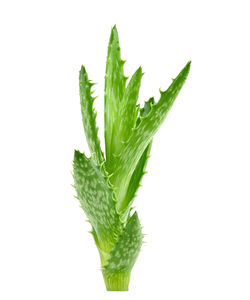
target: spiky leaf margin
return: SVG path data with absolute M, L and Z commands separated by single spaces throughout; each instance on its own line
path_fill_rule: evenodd
M 108 179 L 98 167 L 93 163 L 92 159 L 87 158 L 86 156 L 78 151 L 75 151 L 73 166 L 74 173 L 73 174 L 75 183 L 74 185 L 77 192 L 77 196 L 85 213 L 89 219 L 90 222 L 93 227 L 99 245 L 102 251 L 110 252 L 117 238 L 122 230 L 122 224 L 120 220 L 120 217 L 116 210 L 116 200 L 112 189 L 109 184 Z
M 117 273 L 130 273 L 133 267 L 139 253 L 142 244 L 143 236 L 141 231 L 141 227 L 138 216 L 136 211 L 129 219 L 126 225 L 121 234 L 115 243 L 114 247 L 110 253 L 110 257 L 107 264 L 103 268 L 103 273 L 107 276 L 111 276 Z
M 91 89 L 93 85 L 88 78 L 86 70 L 84 66 L 82 66 L 80 71 L 79 78 L 80 98 L 82 118 L 85 133 L 91 154 L 97 165 L 101 164 L 104 160 L 104 156 L 100 145 L 100 141 L 98 135 L 98 129 L 96 125 L 96 113 L 93 108 L 93 104 L 95 99 L 92 95 Z
M 150 113 L 144 117 L 142 117 L 137 127 L 133 129 L 132 133 L 128 141 L 125 145 L 121 153 L 117 159 L 117 162 L 115 167 L 116 171 L 112 178 L 112 182 L 116 188 L 117 196 L 119 200 L 119 207 L 123 209 L 124 205 L 123 205 L 127 190 L 131 177 L 142 154 L 165 119 L 168 113 L 180 91 L 189 73 L 191 61 L 186 65 L 167 90 L 163 92 L 161 90 L 161 96 L 159 101 L 151 107 Z

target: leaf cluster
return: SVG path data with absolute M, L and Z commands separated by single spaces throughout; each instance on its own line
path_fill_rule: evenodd
M 92 233 L 100 254 L 103 272 L 107 277 L 117 273 L 130 273 L 141 247 L 143 236 L 140 223 L 136 212 L 131 216 L 131 207 L 145 170 L 151 147 L 153 137 L 165 119 L 188 75 L 190 67 L 189 61 L 166 91 L 160 91 L 160 98 L 156 103 L 153 97 L 145 102 L 142 108 L 138 103 L 139 92 L 143 75 L 142 68 L 138 68 L 128 82 L 128 78 L 124 74 L 124 62 L 121 58 L 121 54 L 117 29 L 113 26 L 109 42 L 106 66 L 104 101 L 105 155 L 101 148 L 96 121 L 96 113 L 93 107 L 94 100 L 92 88 L 94 84 L 89 79 L 85 67 L 81 68 L 79 77 L 81 110 L 84 129 L 91 155 L 88 159 L 83 152 L 75 151 L 73 166 L 74 185 L 77 193 L 77 197 L 92 226 Z

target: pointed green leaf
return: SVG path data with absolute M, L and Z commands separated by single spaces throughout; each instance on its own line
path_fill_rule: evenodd
M 119 125 L 119 107 L 123 97 L 125 89 L 126 83 L 126 79 L 124 75 L 124 69 L 123 67 L 124 63 L 121 59 L 119 40 L 117 30 L 115 25 L 112 29 L 110 38 L 109 42 L 107 60 L 106 64 L 105 87 L 105 136 L 106 158 L 107 164 L 112 158 L 112 153 L 113 145 L 116 141 L 116 130 Z
M 108 180 L 100 169 L 93 163 L 92 159 L 89 159 L 83 154 L 78 151 L 75 151 L 73 166 L 75 186 L 81 206 L 89 219 L 98 240 L 98 243 L 103 251 L 109 252 L 112 248 L 122 228 L 119 216 L 116 211 L 114 194 L 109 184 Z
M 122 142 L 128 141 L 127 140 L 130 135 L 132 130 L 135 126 L 136 121 L 138 112 L 136 104 L 138 99 L 141 82 L 142 76 L 143 76 L 142 69 L 140 66 L 131 78 L 127 87 L 126 88 L 124 96 L 122 100 L 121 106 L 120 121 L 120 138 Z
M 84 66 L 82 66 L 79 76 L 80 98 L 82 118 L 86 137 L 90 150 L 91 154 L 92 154 L 94 159 L 97 164 L 101 164 L 103 162 L 104 158 L 103 154 L 101 150 L 100 141 L 98 137 L 98 129 L 96 125 L 96 112 L 94 112 L 93 105 L 94 99 L 91 94 L 91 88 L 93 84 L 89 81 L 87 73 Z
M 138 106 L 136 105 L 138 98 L 141 81 L 143 74 L 140 66 L 133 75 L 130 80 L 128 85 L 125 90 L 124 95 L 119 104 L 119 108 L 116 116 L 117 118 L 114 123 L 115 125 L 113 132 L 111 148 L 111 156 L 110 161 L 106 161 L 106 166 L 109 172 L 112 173 L 115 171 L 113 167 L 115 164 L 116 157 L 118 156 L 124 146 L 124 142 L 128 140 L 132 130 L 135 126 L 137 118 L 138 112 Z
M 151 112 L 144 117 L 142 116 L 138 126 L 133 130 L 131 135 L 128 141 L 124 146 L 122 152 L 117 161 L 116 168 L 116 172 L 112 178 L 112 182 L 116 188 L 117 196 L 120 202 L 119 206 L 123 208 L 123 202 L 125 198 L 129 182 L 139 160 L 142 154 L 154 135 L 161 125 L 166 117 L 168 112 L 172 106 L 188 75 L 190 67 L 190 61 L 187 64 L 177 77 L 173 81 L 169 88 L 165 92 L 161 92 L 161 98 L 156 104 L 151 107 Z
M 138 217 L 137 213 L 135 212 L 132 217 L 131 216 L 126 225 L 114 246 L 114 247 L 110 253 L 110 258 L 106 266 L 103 267 L 103 273 L 107 276 L 114 276 L 118 273 L 130 273 L 134 265 L 140 250 L 142 243 L 143 236 L 141 230 L 141 226 Z

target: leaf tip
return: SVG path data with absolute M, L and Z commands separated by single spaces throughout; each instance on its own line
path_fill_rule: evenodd
M 110 42 L 113 42 L 111 41 L 116 40 L 118 43 L 119 41 L 118 33 L 117 28 L 115 24 L 112 28 L 110 38 Z
M 80 76 L 86 76 L 87 74 L 86 69 L 84 65 L 81 65 L 81 68 L 79 74 L 80 72 Z
M 184 69 L 187 73 L 188 74 L 191 66 L 191 62 L 193 61 L 189 60 L 183 70 L 184 72 Z

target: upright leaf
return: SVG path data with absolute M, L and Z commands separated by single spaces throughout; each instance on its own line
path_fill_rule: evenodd
M 190 61 L 187 64 L 165 92 L 161 92 L 161 98 L 155 105 L 151 106 L 151 110 L 149 114 L 144 117 L 141 117 L 139 124 L 133 131 L 128 141 L 124 146 L 122 152 L 117 161 L 116 168 L 116 172 L 112 178 L 112 182 L 116 188 L 117 196 L 120 202 L 120 207 L 123 207 L 123 204 L 131 177 L 142 154 L 154 135 L 161 125 L 166 117 L 168 112 L 172 106 L 188 75 L 190 67 Z
M 140 66 L 131 78 L 127 87 L 126 88 L 123 99 L 122 99 L 120 111 L 120 140 L 123 142 L 127 141 L 131 133 L 133 127 L 134 129 L 138 112 L 138 110 L 136 104 L 138 99 L 142 76 L 143 76 L 142 69 Z
M 100 143 L 98 136 L 98 129 L 96 125 L 96 112 L 94 112 L 93 105 L 94 99 L 92 96 L 91 88 L 94 84 L 89 81 L 86 70 L 84 66 L 82 66 L 79 76 L 80 98 L 82 118 L 86 137 L 90 150 L 91 154 L 92 154 L 94 159 L 97 164 L 101 164 L 103 162 L 104 158 L 101 148 Z
M 117 130 L 119 127 L 119 108 L 124 94 L 126 83 L 126 79 L 124 75 L 124 70 L 123 66 L 125 62 L 121 60 L 121 55 L 120 51 L 119 40 L 117 30 L 115 25 L 112 30 L 109 42 L 107 60 L 106 64 L 105 87 L 105 117 L 104 115 L 105 123 L 105 138 L 106 156 L 107 166 L 112 159 L 112 155 L 115 151 L 115 145 L 117 138 Z

